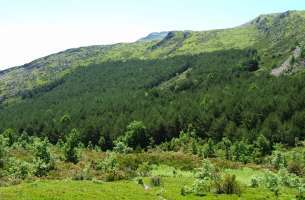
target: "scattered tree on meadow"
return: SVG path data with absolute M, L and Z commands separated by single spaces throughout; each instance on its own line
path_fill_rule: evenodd
M 130 147 L 134 149 L 141 148 L 146 148 L 150 143 L 150 139 L 149 134 L 143 122 L 141 121 L 133 121 L 127 126 L 127 130 L 124 134 L 124 136 L 120 138 L 121 141 L 125 143 L 128 147 Z
M 80 140 L 79 133 L 76 129 L 72 129 L 72 130 L 68 136 L 67 137 L 66 142 L 64 146 L 64 152 L 65 160 L 69 162 L 76 163 L 79 161 L 79 157 L 77 149 L 79 144 L 79 138 Z
M 48 143 L 47 139 L 40 141 L 42 140 L 37 139 L 33 144 L 34 160 L 33 162 L 35 166 L 35 172 L 34 172 L 36 176 L 45 176 L 50 170 L 54 169 L 55 164 L 48 147 L 49 145 L 49 141 Z

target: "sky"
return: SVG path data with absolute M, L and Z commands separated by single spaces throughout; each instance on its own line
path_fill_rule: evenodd
M 0 0 L 0 70 L 7 68 L 24 64 L 41 57 L 67 49 L 83 46 L 106 44 L 110 44 L 122 42 L 132 42 L 152 32 L 176 30 L 205 30 L 234 27 L 240 25 L 249 21 L 261 14 L 279 12 L 283 12 L 289 10 L 305 10 L 305 0 Z

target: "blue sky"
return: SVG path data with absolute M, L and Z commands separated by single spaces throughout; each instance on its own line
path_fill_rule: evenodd
M 151 32 L 157 31 L 174 30 L 204 30 L 233 27 L 244 23 L 261 14 L 277 12 L 283 12 L 289 10 L 305 10 L 305 0 L 0 0 L 0 69 L 23 64 L 37 58 L 69 48 L 83 46 L 98 44 L 108 44 L 120 42 L 131 42 Z

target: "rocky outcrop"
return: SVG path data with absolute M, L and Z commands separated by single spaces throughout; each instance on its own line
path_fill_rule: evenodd
M 292 55 L 286 60 L 285 61 L 280 67 L 276 68 L 271 71 L 271 75 L 278 77 L 279 76 L 285 73 L 294 70 L 292 69 L 296 67 L 296 64 L 291 61 L 294 59 L 298 60 L 301 56 L 302 51 L 300 47 L 296 47 L 296 49 L 294 50 Z

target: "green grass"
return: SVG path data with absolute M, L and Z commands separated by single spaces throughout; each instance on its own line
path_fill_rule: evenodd
M 225 173 L 232 174 L 236 175 L 238 181 L 246 185 L 250 185 L 251 181 L 251 177 L 255 176 L 258 177 L 264 177 L 264 172 L 260 170 L 256 170 L 249 168 L 243 168 L 239 169 L 227 169 L 226 168 Z
M 154 167 L 153 165 L 152 176 L 170 177 L 194 177 L 194 173 L 189 171 L 183 171 L 170 166 L 164 165 L 155 165 Z
M 85 200 L 93 200 L 97 199 L 104 200 L 119 200 L 123 199 L 138 200 L 156 200 L 160 199 L 175 200 L 196 200 L 205 199 L 212 200 L 217 199 L 221 200 L 264 199 L 275 199 L 272 193 L 262 188 L 254 189 L 250 188 L 244 189 L 244 191 L 240 197 L 233 195 L 220 195 L 210 194 L 204 197 L 201 197 L 193 195 L 182 196 L 180 193 L 181 188 L 185 185 L 192 185 L 193 179 L 191 178 L 180 177 L 178 178 L 163 178 L 163 183 L 161 187 L 157 187 L 146 190 L 134 181 L 125 181 L 106 183 L 96 183 L 93 181 L 72 181 L 68 180 L 60 181 L 39 181 L 31 183 L 24 183 L 20 185 L 0 188 L 0 199 L 3 200 Z M 280 198 L 282 200 L 290 200 L 294 198 L 293 190 L 282 190 Z M 149 179 L 145 179 L 145 183 L 149 184 Z

